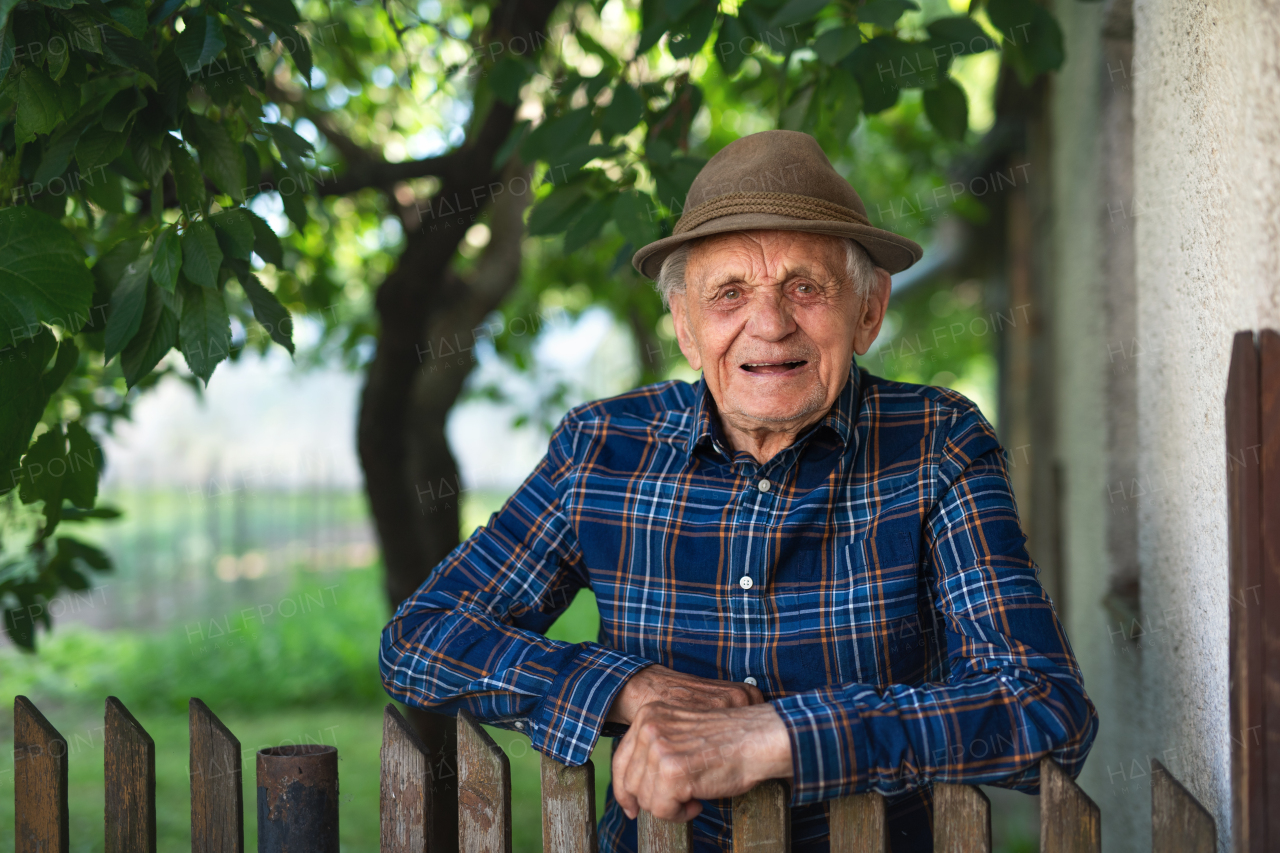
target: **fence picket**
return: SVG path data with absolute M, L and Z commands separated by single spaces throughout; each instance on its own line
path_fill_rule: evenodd
M 939 783 L 934 785 L 934 853 L 990 853 L 991 846 L 990 803 L 985 794 L 975 786 L 955 784 Z
M 692 822 L 683 823 L 666 821 L 656 817 L 641 809 L 638 819 L 638 853 L 689 853 L 692 848 Z
M 790 830 L 789 790 L 785 781 L 771 780 L 756 785 L 752 790 L 733 799 L 733 850 L 737 853 L 788 853 L 791 847 Z
M 842 797 L 831 802 L 829 809 L 830 843 L 831 853 L 889 853 L 885 796 L 875 792 Z
M 192 853 L 244 853 L 242 755 L 240 742 L 199 698 L 190 698 L 189 706 Z
M 15 853 L 67 853 L 69 848 L 68 789 L 68 751 L 66 741 L 26 696 L 15 696 L 14 713 L 15 812 Z
M 104 785 L 105 791 L 105 853 L 156 853 L 155 766 L 155 747 L 152 738 L 116 697 L 108 696 L 105 705 Z
M 1040 761 L 1041 853 L 1098 853 L 1101 848 L 1100 813 L 1098 807 L 1057 763 L 1048 756 Z
M 1213 817 L 1169 772 L 1158 760 L 1152 760 L 1152 853 L 1215 853 L 1217 845 L 1216 823 Z
M 543 820 L 543 850 L 558 853 L 596 853 L 598 845 L 595 817 L 595 789 L 594 764 L 589 760 L 581 766 L 573 767 L 566 766 L 543 754 L 541 761 Z
M 461 710 L 458 715 L 458 767 L 459 853 L 511 853 L 511 793 L 509 760 L 503 751 L 468 712 Z
M 431 835 L 432 783 L 426 749 L 408 722 L 390 702 L 384 710 L 383 742 L 381 752 L 381 790 L 380 797 L 381 853 L 424 853 Z

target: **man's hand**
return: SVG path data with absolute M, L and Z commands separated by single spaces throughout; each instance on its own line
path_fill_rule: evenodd
M 641 808 L 664 820 L 689 821 L 701 811 L 700 799 L 736 796 L 749 790 L 762 780 L 792 777 L 791 743 L 784 723 L 769 703 L 711 710 L 689 710 L 658 702 L 643 705 L 612 759 L 612 781 L 614 796 L 629 817 L 635 818 Z
M 641 709 L 649 703 L 660 702 L 673 707 L 691 710 L 707 710 L 743 707 L 764 702 L 764 696 L 757 687 L 743 683 L 708 679 L 682 673 L 654 664 L 639 671 L 629 679 L 616 697 L 607 717 L 607 721 L 629 725 L 636 719 Z

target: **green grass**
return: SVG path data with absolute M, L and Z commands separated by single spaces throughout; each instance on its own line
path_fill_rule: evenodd
M 256 749 L 293 741 L 335 744 L 339 750 L 340 829 L 343 853 L 374 853 L 379 847 L 379 753 L 385 697 L 377 666 L 377 641 L 388 614 L 381 587 L 380 568 L 330 574 L 296 573 L 285 586 L 267 582 L 255 585 L 257 592 L 227 611 L 207 612 L 163 631 L 100 631 L 77 625 L 60 626 L 53 634 L 42 634 L 39 654 L 29 655 L 10 648 L 0 652 L 0 853 L 13 851 L 14 769 L 12 747 L 13 696 L 26 694 L 68 741 L 72 851 L 84 853 L 103 851 L 103 703 L 107 695 L 116 695 L 134 713 L 156 743 L 158 851 L 190 851 L 187 702 L 192 695 L 205 701 L 242 742 L 245 792 L 245 828 L 247 849 L 256 848 Z M 512 771 L 514 848 L 525 853 L 541 850 L 540 758 L 524 735 L 492 728 L 488 731 L 509 755 Z M 598 617 L 592 595 L 584 592 L 548 633 L 573 642 L 596 638 Z M 605 740 L 595 752 L 599 804 L 609 780 L 609 742 Z M 293 600 L 296 610 L 280 606 Z

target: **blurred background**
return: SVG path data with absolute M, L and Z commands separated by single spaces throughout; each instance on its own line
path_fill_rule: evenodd
M 629 267 L 635 247 L 671 229 L 690 179 L 704 160 L 738 136 L 779 126 L 813 133 L 866 200 L 872 222 L 922 242 L 926 259 L 896 279 L 888 320 L 863 365 L 877 375 L 958 389 L 1014 439 L 1034 410 L 1035 372 L 1008 370 L 1032 331 L 1018 218 L 1035 195 L 1026 129 L 1041 118 L 1042 75 L 1061 64 L 1061 31 L 1037 4 L 886 0 L 855 4 L 770 0 L 679 2 L 492 3 L 427 0 L 414 4 L 303 1 L 297 7 L 310 47 L 305 57 L 285 42 L 276 3 L 235 7 L 270 29 L 256 59 L 266 76 L 251 85 L 263 102 L 246 124 L 243 171 L 264 181 L 242 199 L 224 186 L 193 129 L 172 136 L 193 141 L 208 183 L 198 194 L 206 215 L 245 207 L 276 236 L 230 273 L 269 292 L 225 289 L 225 353 L 192 352 L 183 308 L 181 339 L 163 340 L 150 366 L 111 357 L 112 323 L 81 329 L 79 363 L 45 408 L 35 436 L 81 422 L 103 450 L 95 500 L 62 511 L 77 540 L 109 558 L 47 581 L 56 560 L 38 498 L 15 489 L 0 498 L 3 604 L 29 634 L 0 634 L 0 827 L 13 822 L 12 698 L 28 695 L 69 741 L 72 850 L 102 850 L 103 699 L 117 695 L 156 739 L 160 851 L 190 849 L 186 702 L 201 697 L 239 738 L 244 749 L 246 843 L 255 845 L 253 751 L 264 746 L 310 741 L 339 747 L 343 851 L 376 851 L 383 694 L 376 661 L 379 635 L 393 608 L 457 542 L 486 521 L 538 462 L 551 429 L 570 406 L 663 379 L 694 380 L 652 286 Z M 121 250 L 146 221 L 151 185 L 165 198 L 156 226 L 188 221 L 181 173 L 154 176 L 127 151 L 109 164 L 119 200 L 90 191 L 58 200 L 35 194 L 85 244 L 110 319 L 128 276 Z M 194 110 L 239 121 L 224 92 L 234 18 L 218 5 L 119 3 L 107 4 L 122 22 L 141 9 L 158 46 L 220 15 L 228 36 L 187 75 Z M 523 734 L 489 729 L 513 762 L 516 851 L 541 850 L 538 759 Z M 1039 848 L 1037 798 L 991 788 L 996 849 L 1009 853 Z M 585 590 L 550 632 L 569 641 L 596 639 L 598 615 Z M 594 758 L 602 804 L 610 747 L 602 742 Z M 488 158 L 460 179 L 458 151 Z M 1020 47 L 1012 28 L 1025 19 L 1041 28 Z

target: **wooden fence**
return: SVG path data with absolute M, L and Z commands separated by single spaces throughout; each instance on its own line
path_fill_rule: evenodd
M 337 765 L 334 747 L 307 746 L 264 750 L 257 754 L 259 853 L 337 850 Z M 68 853 L 68 743 L 26 697 L 18 696 L 14 708 L 16 853 Z M 190 700 L 191 827 L 193 853 L 244 853 L 241 744 L 202 701 Z M 105 853 L 156 853 L 155 742 L 115 697 L 107 697 L 105 733 Z M 385 853 L 444 853 L 429 849 L 432 787 L 431 759 L 407 721 L 390 704 L 385 708 L 381 760 L 381 850 Z M 458 720 L 459 850 L 463 853 L 508 853 L 511 849 L 511 787 L 508 757 L 475 720 L 463 711 Z M 542 757 L 543 841 L 547 853 L 593 853 L 597 850 L 594 766 L 568 767 Z M 1101 850 L 1099 807 L 1048 757 L 1041 762 L 1041 852 L 1070 853 Z M 1152 850 L 1161 853 L 1213 853 L 1216 843 L 1215 819 L 1165 770 L 1153 774 Z M 940 853 L 980 853 L 991 850 L 990 803 L 978 787 L 937 783 L 935 789 L 934 850 Z M 775 780 L 733 799 L 735 852 L 784 853 L 790 847 L 787 785 Z M 873 793 L 843 797 L 830 803 L 831 853 L 888 853 L 885 798 Z M 691 850 L 690 824 L 669 823 L 642 812 L 639 825 L 640 853 L 680 853 Z

